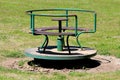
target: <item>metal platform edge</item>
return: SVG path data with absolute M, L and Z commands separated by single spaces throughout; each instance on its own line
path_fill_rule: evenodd
M 30 52 L 29 53 L 30 49 L 34 49 L 32 48 L 30 48 L 25 50 L 25 55 L 28 57 L 35 58 L 33 59 L 38 59 L 51 60 L 76 60 L 85 59 L 89 59 L 97 54 L 97 50 L 95 53 L 87 55 L 68 55 L 70 54 L 66 55 L 47 55 L 49 54 L 45 55 L 43 53 L 39 53 L 39 55 L 33 54 L 34 53 Z M 38 53 L 37 50 L 36 53 Z

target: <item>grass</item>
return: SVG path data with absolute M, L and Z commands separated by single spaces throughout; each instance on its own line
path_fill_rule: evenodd
M 35 9 L 48 8 L 79 8 L 83 9 L 94 10 L 96 11 L 98 15 L 97 24 L 97 32 L 94 34 L 86 34 L 81 35 L 80 39 L 82 43 L 82 45 L 90 47 L 92 47 L 98 50 L 98 54 L 115 56 L 120 58 L 120 11 L 119 7 L 120 1 L 118 0 L 111 0 L 107 1 L 103 0 L 96 1 L 98 0 L 86 0 L 88 1 L 80 0 L 63 0 L 65 1 L 57 0 L 9 0 L 1 0 L 0 3 L 0 11 L 1 9 L 0 16 L 0 57 L 2 57 L 2 59 L 9 57 L 25 57 L 24 55 L 24 51 L 26 48 L 37 47 L 39 46 L 42 41 L 43 36 L 33 36 L 29 34 L 28 35 L 29 29 L 29 16 L 25 14 L 26 9 L 27 10 Z M 0 67 L 0 80 L 21 80 L 19 79 L 28 80 L 40 80 L 38 79 L 45 80 L 67 80 L 84 80 L 111 80 L 119 80 L 120 73 L 119 71 L 107 73 L 92 74 L 86 73 L 80 73 L 74 72 L 67 74 L 64 75 L 63 73 L 44 74 L 24 72 L 15 70 L 7 70 L 4 68 Z M 51 37 L 51 44 L 56 44 L 56 39 L 55 37 Z M 71 45 L 76 44 L 74 40 L 70 37 L 71 41 L 70 40 Z M 43 22 L 44 26 L 45 22 Z M 49 21 L 46 22 L 50 23 Z M 28 77 L 31 76 L 33 77 Z
M 120 71 L 113 72 L 107 73 L 101 73 L 95 74 L 85 73 L 71 72 L 68 74 L 56 72 L 54 73 L 38 73 L 28 72 L 16 70 L 12 70 L 1 67 L 0 68 L 0 75 L 1 73 L 0 78 L 2 80 L 22 80 L 20 79 L 25 80 L 72 80 L 70 79 L 75 80 L 119 80 L 120 72 Z
M 120 38 L 119 33 L 120 35 L 119 29 L 120 31 L 119 25 L 120 27 L 119 13 L 119 9 L 115 8 L 119 6 L 119 1 L 115 0 L 116 1 L 109 1 L 107 2 L 103 0 L 101 0 L 98 2 L 94 0 L 85 2 L 86 1 L 80 0 L 82 1 L 67 1 L 69 0 L 64 1 L 64 5 L 63 2 L 59 1 L 59 4 L 55 1 L 48 1 L 48 0 L 45 2 L 41 0 L 42 1 L 32 1 L 32 3 L 29 1 L 23 0 L 25 1 L 19 1 L 21 0 L 11 2 L 10 0 L 5 0 L 7 1 L 1 1 L 0 5 L 1 10 L 0 21 L 1 22 L 0 25 L 1 30 L 0 31 L 1 36 L 0 37 L 1 50 L 1 54 L 8 55 L 3 53 L 9 51 L 11 52 L 7 54 L 9 55 L 8 56 L 15 52 L 22 54 L 24 49 L 27 48 L 31 47 L 35 47 L 39 46 L 41 40 L 37 37 L 33 37 L 32 35 L 27 34 L 29 31 L 29 16 L 25 14 L 25 11 L 28 10 L 32 9 L 49 8 L 60 8 L 61 6 L 65 8 L 79 8 L 91 10 L 95 10 L 96 11 L 98 15 L 97 28 L 97 32 L 94 34 L 84 35 L 80 37 L 81 39 L 82 45 L 95 48 L 98 50 L 99 50 L 99 54 L 110 55 L 117 56 L 115 57 L 120 57 L 119 53 L 120 51 L 120 45 L 117 43 L 120 43 Z M 55 37 L 51 43 L 56 43 L 56 39 Z M 75 40 L 71 41 L 72 42 L 70 43 L 75 44 Z M 44 22 L 43 20 L 43 25 L 44 25 L 46 21 Z M 33 45 L 33 42 L 37 42 L 35 43 Z M 31 5 L 33 4 L 37 4 L 35 5 Z M 46 22 L 50 23 L 49 21 Z M 66 2 L 67 4 L 67 5 L 65 4 Z M 88 23 L 87 27 L 89 25 Z M 83 20 L 82 23 L 84 22 Z M 57 3 L 58 5 L 56 5 Z M 38 20 L 37 22 L 39 22 Z M 21 56 L 20 54 L 19 56 Z M 111 6 L 112 5 L 114 6 Z M 110 46 L 111 45 L 113 46 Z

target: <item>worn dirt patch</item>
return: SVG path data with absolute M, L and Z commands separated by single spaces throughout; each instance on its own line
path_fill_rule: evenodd
M 84 60 L 68 61 L 50 61 L 42 60 L 38 61 L 38 60 L 33 61 L 33 59 L 29 58 L 9 58 L 4 61 L 1 62 L 0 65 L 7 68 L 14 69 L 22 70 L 27 71 L 42 72 L 48 73 L 49 72 L 68 72 L 72 71 L 85 72 L 93 73 L 108 72 L 113 71 L 120 70 L 120 59 L 112 56 L 110 56 L 96 55 L 96 56 L 90 59 Z

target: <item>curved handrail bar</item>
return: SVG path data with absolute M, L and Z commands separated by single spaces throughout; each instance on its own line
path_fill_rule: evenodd
M 65 8 L 53 8 L 55 9 L 48 8 L 50 9 L 45 9 L 33 10 L 29 10 L 25 12 L 30 13 L 28 12 L 32 13 L 31 12 L 44 11 L 77 11 L 84 12 L 97 13 L 94 11 L 81 9 L 77 9 Z
M 69 17 L 78 16 L 76 15 L 72 15 L 60 14 L 32 14 L 35 16 L 40 16 L 53 17 Z

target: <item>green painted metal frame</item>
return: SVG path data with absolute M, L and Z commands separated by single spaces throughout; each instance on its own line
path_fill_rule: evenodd
M 47 35 L 43 35 L 45 36 L 45 39 L 42 45 L 40 46 L 42 47 L 38 47 L 38 51 L 41 52 L 43 52 L 44 53 L 49 41 L 49 39 Z
M 68 20 L 68 17 L 75 17 L 75 34 L 76 40 L 80 48 L 82 48 L 82 47 L 79 40 L 78 39 L 79 35 L 83 34 L 84 33 L 95 33 L 96 31 L 97 24 L 96 26 L 97 22 L 97 13 L 94 11 L 87 10 L 77 9 L 63 8 L 57 8 L 53 9 L 47 9 L 33 10 L 26 11 L 28 15 L 29 13 L 30 17 L 30 28 L 32 32 L 33 36 L 34 35 L 35 23 L 35 16 L 39 16 L 52 17 L 66 17 Z M 78 30 L 78 19 L 76 15 L 72 16 L 69 15 L 69 11 L 74 11 L 83 12 L 92 13 L 94 18 L 94 19 L 93 23 L 94 22 L 93 26 L 93 30 L 86 32 L 87 31 L 78 32 L 77 28 Z M 38 12 L 39 11 L 65 11 L 65 14 L 36 14 L 33 12 Z M 48 38 L 45 38 L 45 40 L 41 47 L 43 48 L 44 46 L 45 48 L 44 44 L 45 44 L 47 40 L 46 39 Z M 68 27 L 68 21 L 66 21 L 66 27 Z

